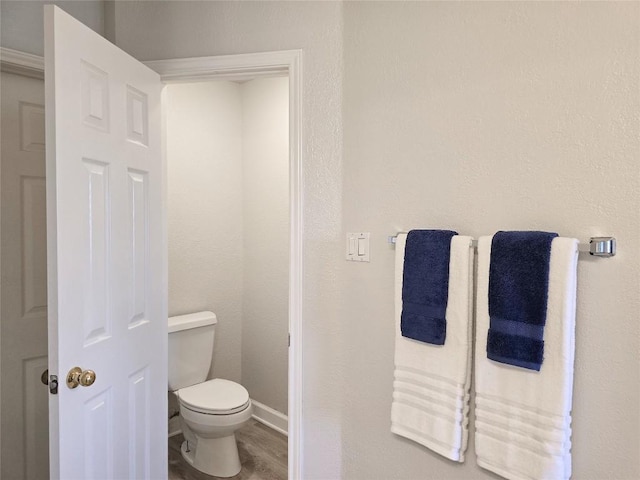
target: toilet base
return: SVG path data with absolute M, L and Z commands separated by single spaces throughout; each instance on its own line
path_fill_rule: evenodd
M 181 444 L 181 452 L 184 459 L 192 466 L 196 469 L 209 475 L 220 477 L 231 477 L 237 475 L 241 469 L 241 465 L 238 452 L 235 435 L 218 438 L 206 438 L 198 437 L 197 443 L 197 447 L 190 446 L 186 440 Z

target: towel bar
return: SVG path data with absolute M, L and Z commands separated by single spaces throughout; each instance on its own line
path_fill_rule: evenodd
M 591 237 L 588 244 L 580 243 L 579 250 L 582 253 L 588 253 L 593 256 L 606 257 L 613 257 L 616 253 L 616 241 L 615 237 Z M 396 244 L 397 235 L 401 234 L 405 234 L 408 232 L 399 232 L 395 235 L 388 237 L 388 243 L 392 244 Z M 477 249 L 477 240 L 472 240 L 470 247 Z

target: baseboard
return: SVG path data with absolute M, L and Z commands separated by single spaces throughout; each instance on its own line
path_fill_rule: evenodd
M 270 407 L 252 399 L 253 409 L 253 413 L 252 417 L 259 422 L 288 437 L 288 416 L 275 410 Z
M 168 436 L 171 437 L 182 433 L 180 422 L 178 416 L 176 416 L 170 419 L 169 418 L 168 427 L 168 432 L 169 432 Z

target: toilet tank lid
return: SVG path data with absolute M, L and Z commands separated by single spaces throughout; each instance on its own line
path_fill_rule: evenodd
M 169 317 L 168 322 L 168 333 L 215 324 L 218 322 L 216 316 L 213 312 L 207 311 L 204 311 L 183 315 Z

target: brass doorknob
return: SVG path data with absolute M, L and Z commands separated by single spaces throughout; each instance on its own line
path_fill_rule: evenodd
M 73 389 L 80 385 L 80 386 L 87 387 L 93 385 L 96 379 L 96 375 L 94 371 L 90 370 L 83 370 L 79 367 L 74 367 L 68 372 L 67 379 L 67 386 L 71 389 Z

